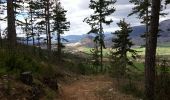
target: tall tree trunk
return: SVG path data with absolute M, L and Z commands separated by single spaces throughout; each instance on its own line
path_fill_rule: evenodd
M 1 29 L 1 25 L 0 27 L 0 47 L 2 47 L 2 36 Z
M 146 100 L 155 100 L 155 64 L 156 66 L 155 61 L 156 55 L 157 39 L 157 35 L 159 31 L 158 29 L 159 25 L 159 21 L 160 5 L 161 1 L 159 0 L 152 0 L 151 19 L 150 27 L 150 31 L 147 38 L 148 38 L 148 40 L 145 57 L 145 92 Z
M 99 50 L 97 49 L 99 49 L 98 42 L 99 41 L 95 41 L 94 44 L 94 52 L 95 58 L 94 58 L 96 65 L 95 63 L 95 68 L 97 65 L 96 71 L 97 73 L 100 72 L 101 69 L 98 67 L 100 64 L 100 60 L 99 62 L 100 57 L 98 55 Z
M 47 27 L 48 33 L 48 40 L 49 38 L 48 43 L 48 48 L 50 54 L 51 52 L 51 39 L 50 26 L 50 19 L 49 6 L 49 0 L 47 0 L 47 25 L 48 29 Z
M 102 6 L 101 2 L 102 4 L 101 0 L 100 1 L 100 28 L 99 32 L 100 40 L 100 58 L 101 62 L 100 60 L 101 68 L 101 73 L 103 70 L 103 45 L 102 41 L 105 41 L 103 40 L 103 36 L 102 29 L 103 31 L 102 22 L 102 17 L 101 4 Z
M 58 60 L 60 63 L 61 59 L 61 41 L 60 32 L 58 30 L 57 35 L 58 47 Z
M 146 31 L 144 38 L 145 36 L 146 41 L 145 48 L 148 44 L 148 40 L 147 37 L 148 39 L 149 29 L 149 8 L 147 8 L 146 11 L 146 24 L 145 22 L 146 26 L 145 30 L 146 28 L 145 32 Z M 150 2 L 149 1 L 149 0 L 146 0 L 147 4 L 148 6 Z M 146 53 L 146 50 L 145 51 Z
M 49 41 L 48 36 L 48 30 L 47 17 L 47 7 L 45 7 L 45 15 L 46 27 L 45 25 L 46 29 L 46 40 L 47 44 L 46 42 L 47 46 L 46 46 L 48 50 L 48 43 L 49 45 L 48 39 Z
M 9 53 L 11 53 L 11 51 L 16 50 L 14 49 L 16 45 L 17 40 L 16 42 L 16 31 L 15 22 L 15 18 L 14 9 L 13 0 L 7 0 L 7 23 L 8 27 L 7 28 L 8 34 L 7 35 L 8 43 L 8 47 L 10 52 Z M 7 71 L 8 75 L 7 73 L 7 78 L 8 82 L 6 83 L 8 84 L 7 91 L 8 89 L 7 94 L 10 95 L 10 82 L 11 84 L 9 77 L 9 70 Z M 14 53 L 12 51 L 12 54 L 16 54 Z M 7 66 L 10 67 L 12 66 Z
M 25 28 L 26 34 L 26 38 L 27 40 L 26 39 L 27 43 L 27 47 L 28 45 L 29 38 L 28 31 L 28 24 L 27 19 L 25 19 L 26 23 L 26 30 Z
M 102 42 L 103 40 L 102 27 L 102 23 L 100 21 L 100 58 L 101 62 L 100 60 L 101 66 L 101 73 L 103 70 L 103 46 Z
M 16 34 L 15 19 L 14 8 L 13 4 L 13 0 L 7 0 L 7 14 L 8 26 L 7 30 L 8 30 L 7 38 L 8 36 L 9 46 L 10 48 L 14 48 L 16 44 Z
M 35 46 L 34 31 L 33 26 L 33 11 L 31 7 L 30 6 L 31 19 L 31 33 L 33 41 L 33 46 Z M 31 3 L 33 2 L 32 0 Z

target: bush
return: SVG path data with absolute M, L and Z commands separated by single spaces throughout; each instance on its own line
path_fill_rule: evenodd
M 157 96 L 156 94 L 156 100 L 170 100 L 170 94 L 169 96 L 170 90 L 170 86 L 169 88 L 170 80 L 169 68 L 167 60 L 163 59 L 165 60 L 162 60 L 160 68 L 160 74 L 158 76 L 156 86 L 156 92 Z
M 95 66 L 90 64 L 86 64 L 86 65 L 82 63 L 79 63 L 78 66 L 79 72 L 83 75 L 96 74 L 98 73 L 98 68 L 97 67 L 99 66 Z
M 5 57 L 3 62 L 1 62 L 2 66 L 1 65 L 1 69 L 5 69 L 6 71 L 7 72 L 16 73 L 18 74 L 25 71 L 30 71 L 34 73 L 39 71 L 40 67 L 40 65 L 36 62 L 38 61 L 35 61 L 29 57 L 27 56 L 13 55 L 9 55 L 11 56 L 7 56 Z
M 139 90 L 134 83 L 129 83 L 127 84 L 126 84 L 121 87 L 121 91 L 124 93 L 133 95 L 133 96 L 142 98 L 143 96 L 143 95 L 142 91 Z
M 80 63 L 78 65 L 79 70 L 82 75 L 85 75 L 86 73 L 86 66 L 85 68 L 84 64 Z

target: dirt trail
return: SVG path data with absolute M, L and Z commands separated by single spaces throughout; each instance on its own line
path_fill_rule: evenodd
M 88 76 L 81 78 L 81 79 L 74 82 L 68 85 L 61 86 L 61 92 L 62 96 L 61 96 L 60 100 L 125 100 L 125 99 L 119 98 L 118 99 L 110 98 L 109 99 L 103 98 L 102 97 L 99 93 L 99 91 L 101 91 L 105 89 L 107 89 L 113 86 L 113 83 L 111 79 L 107 77 L 103 76 Z M 116 93 L 116 92 L 113 92 L 117 90 L 112 88 L 108 90 L 108 91 Z M 117 95 L 122 97 L 124 98 L 126 96 L 121 94 L 122 95 Z M 132 99 L 126 99 L 127 100 L 135 100 L 131 98 Z M 116 95 L 118 94 L 114 94 Z

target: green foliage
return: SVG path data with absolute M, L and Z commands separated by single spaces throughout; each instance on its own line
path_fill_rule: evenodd
M 118 71 L 121 75 L 125 75 L 127 71 L 128 72 L 131 71 L 128 67 L 127 65 L 133 66 L 134 68 L 134 65 L 132 61 L 128 56 L 128 53 L 132 55 L 130 56 L 134 59 L 136 59 L 136 57 L 137 51 L 132 49 L 133 44 L 130 38 L 129 37 L 130 35 L 128 34 L 132 32 L 132 27 L 131 29 L 130 24 L 128 24 L 124 21 L 126 20 L 123 20 L 119 22 L 118 25 L 119 26 L 121 30 L 119 30 L 112 34 L 116 35 L 116 38 L 113 38 L 112 41 L 114 44 L 112 47 L 111 55 L 112 61 L 112 63 L 115 63 L 117 68 L 120 70 Z
M 169 100 L 170 98 L 169 94 L 170 92 L 170 87 L 169 86 L 170 82 L 170 78 L 169 67 L 166 59 L 164 59 L 161 61 L 161 65 L 159 66 L 160 68 L 160 74 L 158 74 L 158 77 L 156 87 L 156 92 L 157 96 L 156 94 L 156 100 Z
M 48 100 L 54 100 L 55 96 L 56 96 L 56 92 L 55 92 L 52 90 L 46 89 L 46 95 L 45 99 Z
M 100 60 L 101 70 L 102 72 L 103 63 L 102 65 L 103 61 L 103 48 L 105 48 L 104 37 L 103 24 L 108 25 L 109 25 L 113 22 L 112 19 L 107 20 L 106 17 L 109 16 L 115 12 L 115 10 L 114 5 L 116 1 L 114 0 L 90 0 L 90 3 L 89 8 L 93 10 L 94 12 L 94 14 L 90 15 L 90 17 L 85 18 L 84 21 L 85 22 L 91 26 L 91 30 L 87 33 L 89 34 L 94 33 L 95 35 L 94 41 L 97 46 L 97 47 L 94 48 L 97 49 L 98 49 L 98 46 L 100 46 Z
M 86 68 L 84 64 L 80 63 L 79 62 L 78 67 L 79 69 L 81 74 L 84 75 L 86 74 Z
M 129 16 L 133 15 L 134 14 L 138 14 L 139 19 L 143 19 L 142 22 L 143 23 L 148 23 L 150 18 L 149 13 L 150 13 L 149 9 L 151 6 L 150 0 L 131 0 L 128 2 L 133 3 L 135 4 L 133 5 L 137 5 L 133 8 L 132 9 L 132 13 L 129 14 Z
M 111 52 L 110 59 L 110 66 L 111 64 L 110 72 L 109 72 L 113 78 L 114 77 L 118 78 L 122 75 L 121 72 L 121 68 L 118 68 L 118 67 L 120 64 L 119 58 L 112 53 Z
M 92 63 L 94 62 L 90 63 L 79 63 L 77 67 L 79 73 L 83 75 L 92 75 L 101 74 L 105 73 L 109 71 L 109 66 L 105 64 L 103 67 L 104 71 L 102 72 L 100 71 L 99 66 L 96 66 Z
M 92 66 L 99 67 L 100 63 L 99 58 L 100 56 L 98 48 L 96 48 L 98 47 L 94 48 L 90 50 L 92 54 L 93 59 L 92 57 L 93 61 L 94 60 L 92 64 L 94 65 Z
M 166 6 L 168 4 L 170 4 L 170 0 L 165 0 L 165 2 Z
M 92 65 L 88 64 L 80 63 L 78 65 L 79 72 L 83 75 L 86 75 L 95 74 L 95 69 Z
M 66 39 L 61 38 L 61 34 L 64 34 L 64 31 L 69 31 L 70 26 L 70 22 L 67 21 L 66 14 L 67 11 L 62 8 L 61 3 L 58 1 L 57 1 L 55 6 L 56 6 L 54 10 L 53 11 L 54 15 L 53 16 L 54 23 L 53 24 L 53 31 L 57 33 L 57 42 L 58 42 L 57 44 L 58 48 L 57 46 L 58 51 L 57 49 L 58 53 L 58 59 L 60 62 L 61 58 L 61 50 L 64 46 L 61 41 Z
M 144 95 L 142 91 L 138 89 L 138 87 L 133 83 L 130 83 L 123 85 L 120 90 L 124 93 L 132 95 L 136 97 L 138 97 L 143 98 L 143 94 Z
M 54 14 L 53 16 L 54 20 L 53 18 L 54 22 L 53 31 L 57 31 L 58 34 L 63 34 L 64 31 L 68 31 L 68 30 L 70 27 L 70 22 L 67 21 L 66 14 L 66 12 L 68 11 L 64 10 L 65 9 L 61 7 L 61 3 L 60 2 L 56 2 L 56 8 L 53 10 Z
M 40 74 L 41 76 L 45 76 L 48 75 L 50 77 L 55 76 L 56 72 L 56 70 L 53 66 L 49 65 L 42 65 L 41 69 L 40 70 Z
M 17 73 L 19 74 L 20 72 L 29 71 L 33 72 L 34 73 L 39 71 L 40 69 L 40 65 L 36 62 L 38 61 L 33 61 L 35 60 L 29 57 L 30 56 L 22 55 L 12 55 L 4 54 L 3 61 L 2 59 L 0 60 L 1 66 L 0 65 L 1 73 L 1 74 L 5 74 L 6 72 Z
M 132 12 L 128 15 L 130 16 L 136 14 L 137 14 L 139 19 L 142 19 L 141 23 L 144 23 L 146 26 L 146 32 L 142 35 L 141 36 L 142 38 L 146 38 L 147 34 L 148 36 L 149 31 L 149 27 L 151 19 L 151 4 L 152 0 L 130 0 L 129 2 L 134 4 L 135 5 L 132 9 Z M 161 13 L 158 15 L 164 16 L 168 14 L 166 13 L 160 12 Z M 165 5 L 161 5 L 161 7 L 160 11 L 163 11 L 164 10 L 163 6 Z M 158 35 L 157 35 L 158 37 L 160 36 Z

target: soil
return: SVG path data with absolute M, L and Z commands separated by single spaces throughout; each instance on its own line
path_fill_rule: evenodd
M 112 81 L 114 80 L 106 76 L 100 75 L 97 76 L 85 76 L 80 78 L 72 83 L 68 84 L 61 85 L 60 88 L 60 93 L 61 95 L 59 99 L 62 100 L 137 100 L 137 99 L 129 95 L 124 94 L 119 92 L 116 86 L 116 83 Z

